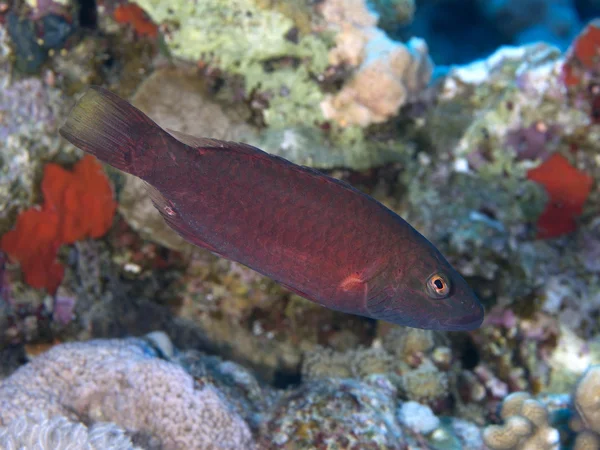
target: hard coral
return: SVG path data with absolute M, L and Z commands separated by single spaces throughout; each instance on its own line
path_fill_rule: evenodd
M 375 27 L 378 18 L 369 11 L 363 0 L 327 0 L 321 6 L 321 12 L 331 28 L 337 31 L 336 45 L 330 52 L 330 64 L 346 64 L 359 69 L 337 94 L 327 96 L 321 105 L 325 117 L 334 120 L 343 126 L 356 125 L 364 127 L 370 124 L 383 122 L 396 114 L 400 107 L 426 86 L 432 73 L 432 64 L 425 41 L 415 38 L 411 39 L 406 45 L 391 41 L 382 31 Z
M 62 244 L 70 244 L 87 237 L 98 238 L 105 234 L 111 226 L 116 207 L 111 186 L 100 165 L 94 157 L 87 155 L 76 164 L 73 171 L 68 171 L 58 165 L 50 163 L 45 166 L 41 190 L 44 197 L 44 202 L 41 208 L 32 208 L 21 213 L 14 229 L 3 236 L 0 242 L 0 248 L 20 263 L 26 282 L 36 288 L 46 288 L 51 294 L 55 293 L 62 279 L 64 270 L 63 266 L 56 261 L 57 251 Z
M 26 414 L 38 411 L 50 417 L 61 415 L 72 421 L 84 423 L 112 422 L 149 444 L 145 448 L 204 450 L 216 448 L 227 450 L 240 449 L 251 450 L 254 446 L 247 424 L 231 410 L 215 387 L 192 377 L 180 366 L 160 359 L 158 355 L 166 346 L 150 335 L 147 339 L 101 340 L 60 345 L 39 356 L 0 383 L 0 425 L 6 426 Z
M 593 181 L 592 177 L 572 166 L 566 158 L 560 154 L 556 153 L 538 167 L 528 171 L 527 176 L 530 180 L 534 181 L 544 186 L 549 196 L 549 200 L 544 211 L 538 220 L 538 228 L 537 237 L 542 239 L 557 237 L 572 232 L 576 229 L 576 219 L 582 212 L 583 206 L 587 199 L 592 187 Z
M 27 414 L 12 422 L 8 427 L 0 428 L 0 449 L 23 449 L 27 448 L 41 450 L 73 450 L 77 449 L 94 450 L 141 450 L 141 447 L 134 446 L 124 430 L 113 424 L 98 424 L 88 427 L 81 423 L 73 422 L 63 416 L 57 416 L 50 418 L 40 413 Z
M 573 397 L 575 407 L 584 425 L 584 428 L 600 435 L 600 396 L 598 395 L 600 390 L 600 365 L 595 365 L 589 367 L 577 384 Z
M 517 392 L 508 396 L 502 405 L 500 415 L 505 422 L 504 425 L 491 425 L 486 428 L 483 435 L 485 444 L 492 450 L 558 450 L 560 442 L 558 430 L 550 426 L 548 420 L 548 411 L 542 403 L 532 398 L 527 392 Z
M 406 448 L 401 427 L 396 418 L 395 402 L 387 390 L 351 379 L 323 379 L 310 382 L 287 394 L 273 411 L 265 423 L 261 433 L 262 437 L 261 448 L 272 450 L 309 448 L 378 449 L 398 450 Z

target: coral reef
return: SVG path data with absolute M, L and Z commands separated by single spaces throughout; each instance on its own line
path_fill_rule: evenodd
M 302 364 L 303 380 L 330 378 L 353 378 L 364 380 L 375 374 L 384 374 L 392 381 L 403 398 L 430 405 L 437 410 L 443 409 L 449 390 L 451 364 L 448 357 L 441 358 L 436 356 L 446 352 L 446 348 L 440 345 L 435 346 L 431 332 L 417 329 L 405 329 L 401 327 L 394 327 L 385 336 L 382 347 L 361 348 L 348 350 L 344 352 L 335 351 L 329 348 L 317 347 L 305 353 Z
M 87 155 L 74 165 L 72 173 L 53 163 L 45 165 L 41 188 L 44 198 L 44 203 L 41 208 L 32 208 L 21 213 L 18 218 L 14 229 L 4 234 L 0 242 L 0 248 L 12 258 L 20 262 L 25 281 L 30 285 L 39 289 L 44 288 L 51 294 L 55 293 L 63 277 L 64 267 L 56 259 L 59 247 L 63 244 L 71 244 L 87 237 L 98 238 L 104 235 L 111 226 L 116 207 L 111 186 L 98 161 L 93 156 Z
M 41 450 L 57 450 L 78 449 L 101 450 L 105 449 L 124 450 L 141 450 L 141 447 L 134 446 L 130 439 L 122 429 L 112 424 L 95 424 L 88 428 L 84 424 L 73 422 L 63 416 L 55 416 L 51 419 L 40 413 L 28 413 L 12 421 L 7 427 L 0 427 L 0 446 L 4 449 L 8 450 L 26 448 L 33 448 Z
M 486 444 L 493 450 L 528 449 L 545 449 L 549 450 L 558 449 L 560 440 L 558 431 L 548 424 L 548 412 L 543 404 L 536 400 L 531 398 L 529 394 L 518 392 L 507 397 L 503 403 L 500 415 L 505 422 L 502 426 L 490 426 L 485 429 L 483 437 Z
M 131 339 L 122 341 L 112 340 L 65 344 L 52 348 L 15 372 L 0 383 L 0 424 L 6 426 L 28 412 L 40 411 L 50 417 L 60 415 L 77 422 L 113 422 L 151 447 L 202 449 L 212 448 L 216 443 L 223 449 L 253 448 L 252 438 L 245 422 L 233 412 L 214 387 L 207 383 L 196 381 L 179 366 L 159 359 L 157 350 L 145 340 Z
M 253 0 L 237 0 L 230 2 L 212 0 L 191 4 L 183 2 L 166 5 L 162 2 L 151 0 L 136 0 L 137 4 L 157 23 L 165 25 L 165 39 L 173 55 L 183 59 L 213 65 L 229 73 L 243 76 L 245 91 L 249 93 L 256 89 L 269 93 L 268 98 L 269 105 L 264 115 L 265 121 L 272 126 L 310 124 L 320 117 L 315 114 L 320 97 L 318 86 L 310 79 L 324 72 L 327 62 L 327 45 L 325 41 L 311 34 L 294 33 L 294 21 L 277 11 L 259 7 Z M 284 64 L 267 71 L 264 64 L 281 59 L 299 59 L 303 63 L 296 69 L 293 64 Z
M 359 1 L 339 0 L 327 0 L 322 6 L 322 14 L 330 25 L 338 30 L 336 46 L 330 53 L 330 62 L 334 64 L 346 63 L 357 68 L 356 72 L 338 93 L 326 96 L 321 104 L 325 118 L 334 120 L 343 126 L 356 125 L 363 127 L 372 123 L 383 122 L 396 115 L 400 107 L 421 91 L 428 84 L 433 68 L 432 63 L 428 55 L 425 41 L 414 38 L 405 45 L 392 41 L 380 30 L 374 26 L 377 21 L 376 16 L 368 11 L 365 5 Z
M 403 446 L 402 431 L 395 418 L 395 404 L 386 391 L 368 384 L 348 379 L 326 379 L 313 382 L 284 396 L 279 407 L 277 406 L 266 421 L 261 434 L 269 436 L 260 443 L 266 449 L 280 449 L 309 448 L 315 445 L 325 445 L 336 447 L 369 449 L 376 448 L 401 449 Z
M 600 449 L 598 390 L 600 379 L 600 263 L 600 159 L 600 22 L 592 21 L 576 36 L 598 1 L 434 0 L 210 0 L 199 2 L 146 0 L 89 2 L 41 1 L 0 2 L 0 291 L 0 447 L 163 448 L 358 448 L 463 449 Z M 100 177 L 97 166 L 57 138 L 56 129 L 74 98 L 89 84 L 101 84 L 129 99 L 164 127 L 195 135 L 247 142 L 298 163 L 323 169 L 365 191 L 402 215 L 440 249 L 476 290 L 486 306 L 486 323 L 476 332 L 443 334 L 391 326 L 329 311 L 308 302 L 249 269 L 187 245 L 169 229 L 152 206 L 142 181 L 109 170 Z M 440 66 L 470 55 L 486 57 L 462 66 Z M 74 176 L 81 164 L 95 173 L 91 178 Z M 133 339 L 155 329 L 166 330 L 173 342 L 160 333 Z
M 4 233 L 10 228 L 17 212 L 29 206 L 35 201 L 37 194 L 37 183 L 45 162 L 59 155 L 68 158 L 69 152 L 62 152 L 62 143 L 55 132 L 65 112 L 65 106 L 61 91 L 36 77 L 16 78 L 12 76 L 10 62 L 14 56 L 10 48 L 8 34 L 0 22 L 0 118 L 0 149 L 0 233 Z
M 600 403 L 597 393 L 600 388 L 600 366 L 596 365 L 589 367 L 585 373 L 577 383 L 573 396 L 573 400 L 578 416 L 572 419 L 571 424 L 571 428 L 578 433 L 574 445 L 574 450 L 583 450 L 600 447 Z

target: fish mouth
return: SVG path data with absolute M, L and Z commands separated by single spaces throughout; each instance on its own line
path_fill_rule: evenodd
M 464 314 L 459 316 L 449 318 L 443 321 L 441 321 L 439 329 L 446 331 L 471 331 L 480 327 L 484 319 L 484 307 L 478 303 L 471 308 L 471 310 Z

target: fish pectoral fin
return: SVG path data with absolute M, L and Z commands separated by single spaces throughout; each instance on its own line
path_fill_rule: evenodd
M 375 285 L 369 287 L 367 290 L 365 302 L 366 308 L 370 315 L 378 319 L 385 319 L 389 316 L 395 315 L 396 311 L 391 310 L 390 307 L 394 301 L 394 292 L 392 288 Z
M 351 273 L 340 282 L 339 288 L 345 291 L 365 290 L 366 287 L 374 282 L 378 282 L 386 267 L 382 260 L 375 260 L 360 271 L 356 271 Z
M 182 238 L 196 246 L 204 248 L 220 256 L 222 256 L 213 246 L 200 238 L 195 230 L 191 229 L 188 224 L 184 221 L 172 202 L 165 197 L 160 191 L 148 183 L 145 183 L 149 196 L 155 208 L 158 210 L 169 227 L 179 234 Z
M 364 290 L 366 287 L 366 283 L 363 279 L 359 273 L 354 273 L 349 275 L 345 278 L 342 281 L 339 285 L 340 289 L 347 292 L 360 290 Z

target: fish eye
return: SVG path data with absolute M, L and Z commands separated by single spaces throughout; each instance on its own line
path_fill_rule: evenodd
M 429 278 L 426 284 L 427 292 L 431 298 L 440 299 L 446 298 L 449 294 L 451 289 L 451 285 L 449 280 L 444 274 L 438 273 L 433 273 Z

